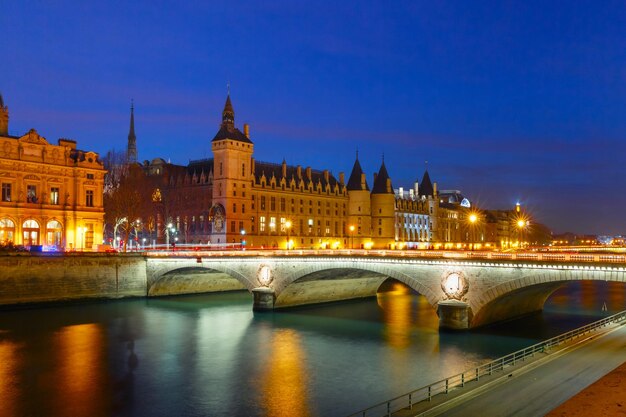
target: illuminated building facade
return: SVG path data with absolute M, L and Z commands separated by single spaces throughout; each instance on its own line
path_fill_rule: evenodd
M 57 145 L 51 144 L 33 129 L 21 136 L 8 135 L 8 110 L 0 95 L 0 183 L 3 191 L 0 200 L 0 243 L 30 246 L 42 245 L 59 249 L 91 249 L 96 244 L 102 243 L 104 218 L 103 199 L 103 187 L 105 171 L 97 153 L 77 149 L 75 140 L 59 139 Z
M 161 243 L 177 241 L 181 243 L 274 248 L 366 248 L 410 249 L 440 247 L 442 242 L 462 242 L 461 226 L 463 205 L 440 202 L 436 184 L 432 183 L 428 173 L 409 190 L 394 189 L 384 161 L 374 176 L 371 191 L 357 156 L 347 183 L 342 172 L 336 178 L 329 169 L 320 170 L 294 165 L 256 161 L 249 126 L 245 123 L 242 131 L 236 128 L 234 108 L 228 95 L 223 111 L 220 128 L 210 143 L 214 158 L 192 161 L 186 166 L 170 164 L 159 158 L 139 165 L 147 182 L 146 189 L 153 204 L 144 217 L 143 222 L 152 225 L 153 241 Z M 136 150 L 132 120 L 128 155 Z

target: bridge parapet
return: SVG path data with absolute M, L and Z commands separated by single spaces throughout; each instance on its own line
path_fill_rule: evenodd
M 383 258 L 430 259 L 469 259 L 484 260 L 556 262 L 575 263 L 626 264 L 626 253 L 574 253 L 552 252 L 508 252 L 486 251 L 451 251 L 429 250 L 368 250 L 362 249 L 350 250 L 341 250 L 321 249 L 319 250 L 206 250 L 182 251 L 147 251 L 146 256 L 155 258 L 164 257 L 244 257 L 298 257 L 321 256 L 347 256 Z

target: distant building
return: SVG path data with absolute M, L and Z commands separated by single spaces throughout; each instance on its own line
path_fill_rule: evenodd
M 97 153 L 77 149 L 76 142 L 68 139 L 59 139 L 57 145 L 51 144 L 34 129 L 21 136 L 10 135 L 8 127 L 9 113 L 0 94 L 0 180 L 2 191 L 0 202 L 0 243 L 10 243 L 29 246 L 42 245 L 63 249 L 92 249 L 94 245 L 102 243 L 104 215 L 103 204 L 103 185 L 105 171 Z

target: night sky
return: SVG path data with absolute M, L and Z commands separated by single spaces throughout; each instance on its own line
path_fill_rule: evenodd
M 229 81 L 237 126 L 250 122 L 256 160 L 297 164 L 349 175 L 357 149 L 370 186 L 383 156 L 394 185 L 408 187 L 423 174 L 426 160 L 431 178 L 443 189 L 457 189 L 483 208 L 511 208 L 518 200 L 535 218 L 558 232 L 613 234 L 626 233 L 626 140 L 626 5 L 623 1 L 557 2 L 538 1 L 322 2 L 306 5 L 288 1 L 216 2 L 111 1 L 107 2 L 41 1 L 2 1 L 0 12 L 0 89 L 10 110 L 10 134 L 20 135 L 33 127 L 54 144 L 60 136 L 77 140 L 80 148 L 103 153 L 126 146 L 131 98 L 135 99 L 137 144 L 140 161 L 160 157 L 179 163 L 211 156 L 210 141 L 218 130 Z

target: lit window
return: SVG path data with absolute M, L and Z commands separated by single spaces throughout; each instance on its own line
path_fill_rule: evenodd
M 52 187 L 50 193 L 50 204 L 54 205 L 58 205 L 59 203 L 59 188 L 57 187 Z

